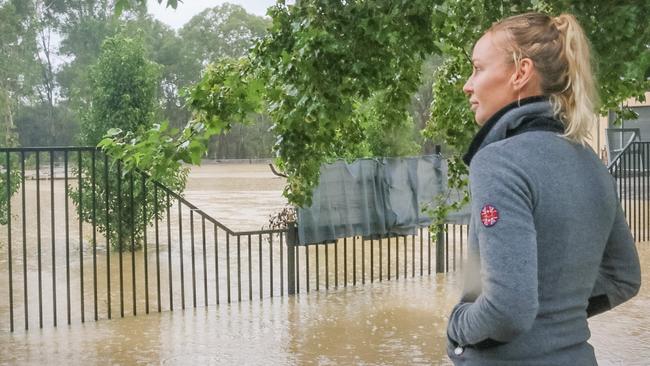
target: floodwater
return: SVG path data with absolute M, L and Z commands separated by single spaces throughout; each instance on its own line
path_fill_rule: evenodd
M 163 312 L 111 320 L 92 321 L 67 325 L 62 317 L 58 327 L 32 327 L 26 332 L 18 324 L 16 332 L 0 331 L 0 364 L 67 364 L 71 365 L 112 364 L 128 365 L 137 364 L 186 365 L 192 364 L 247 365 L 345 365 L 450 365 L 445 354 L 445 326 L 448 314 L 458 298 L 459 286 L 458 275 L 451 273 L 404 279 L 329 290 L 289 297 L 277 297 L 254 301 Z M 280 193 L 285 181 L 272 175 L 267 165 L 241 165 L 219 164 L 195 168 L 190 176 L 185 197 L 213 217 L 237 230 L 254 230 L 267 223 L 269 215 L 286 204 Z M 643 286 L 640 294 L 628 303 L 590 320 L 592 340 L 600 365 L 647 365 L 650 358 L 650 275 L 644 270 Z M 640 243 L 639 248 L 643 268 L 650 267 L 650 243 Z M 6 316 L 6 309 L 0 309 L 0 316 Z
M 273 175 L 268 165 L 262 164 L 207 164 L 193 169 L 189 177 L 184 194 L 186 199 L 194 204 L 209 215 L 229 227 L 239 231 L 248 230 L 257 230 L 264 226 L 268 226 L 269 217 L 287 205 L 287 201 L 281 194 L 286 179 Z

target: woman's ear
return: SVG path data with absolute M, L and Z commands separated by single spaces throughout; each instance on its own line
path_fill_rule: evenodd
M 534 93 L 533 89 L 538 89 L 537 81 L 535 75 L 535 69 L 533 61 L 529 58 L 522 58 L 519 63 L 518 67 L 513 74 L 512 81 L 514 89 L 518 91 L 531 91 Z

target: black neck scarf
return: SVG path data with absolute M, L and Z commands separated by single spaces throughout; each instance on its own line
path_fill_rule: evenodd
M 547 96 L 533 96 L 509 104 L 501 109 L 488 119 L 475 136 L 463 158 L 464 163 L 469 166 L 474 155 L 482 148 L 491 143 L 526 132 L 533 131 L 550 131 L 560 133 L 564 133 L 564 124 L 553 116 L 553 110 Z

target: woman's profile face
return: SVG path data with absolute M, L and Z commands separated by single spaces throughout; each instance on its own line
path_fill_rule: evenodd
M 473 70 L 472 74 L 463 87 L 463 91 L 468 95 L 472 110 L 475 115 L 475 121 L 481 126 L 496 112 L 517 99 L 517 92 L 513 86 L 512 82 L 515 69 L 514 64 L 508 60 L 508 57 L 499 45 L 499 33 L 488 32 L 481 37 L 474 46 L 472 57 Z

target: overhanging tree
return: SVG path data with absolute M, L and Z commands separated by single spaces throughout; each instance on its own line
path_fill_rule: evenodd
M 301 0 L 294 6 L 286 6 L 281 2 L 270 10 L 273 23 L 267 36 L 260 41 L 248 57 L 240 61 L 218 64 L 209 69 L 190 95 L 189 103 L 196 116 L 175 146 L 193 146 L 193 150 L 169 148 L 171 160 L 195 160 L 206 150 L 202 143 L 213 133 L 220 130 L 254 110 L 267 110 L 274 121 L 273 130 L 277 137 L 276 151 L 279 165 L 289 176 L 285 194 L 295 205 L 308 204 L 322 163 L 333 157 L 351 150 L 364 139 L 364 130 L 354 118 L 355 106 L 382 92 L 383 100 L 377 112 L 388 117 L 384 122 L 388 127 L 401 124 L 410 98 L 419 85 L 422 60 L 432 53 L 440 54 L 445 61 L 435 76 L 431 121 L 426 130 L 427 136 L 441 138 L 451 150 L 450 186 L 463 188 L 465 168 L 457 157 L 466 147 L 476 129 L 467 101 L 460 88 L 470 73 L 469 55 L 473 44 L 492 22 L 510 15 L 532 10 L 542 10 L 552 13 L 569 12 L 575 14 L 584 27 L 593 44 L 603 110 L 617 106 L 630 97 L 641 99 L 648 86 L 650 30 L 646 23 L 650 5 L 647 1 L 627 1 L 603 4 L 586 1 L 531 0 L 527 1 L 455 0 L 397 2 L 386 0 L 371 1 Z M 129 149 L 139 151 L 137 140 Z M 444 210 L 436 213 L 437 218 L 444 217 Z

